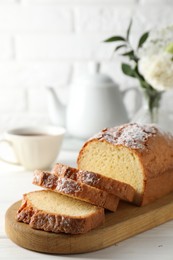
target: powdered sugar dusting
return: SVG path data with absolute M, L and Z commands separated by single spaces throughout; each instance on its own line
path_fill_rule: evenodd
M 61 216 L 61 220 L 60 225 L 64 227 L 65 228 L 66 227 L 70 228 L 71 224 L 72 220 L 71 222 L 71 219 L 66 217 L 66 218 L 63 216 Z
M 34 175 L 33 182 L 38 184 L 40 181 L 41 172 L 38 170 L 37 169 L 34 173 Z
M 76 193 L 81 191 L 81 186 L 76 182 L 70 179 L 64 178 L 58 178 L 57 182 L 57 186 L 56 189 L 61 192 L 68 194 L 71 194 Z
M 103 131 L 93 138 L 99 138 L 97 139 L 103 140 L 103 139 L 113 144 L 119 145 L 123 145 L 130 148 L 135 149 L 144 149 L 146 144 L 146 142 L 150 137 L 155 135 L 158 131 L 158 129 L 153 125 L 147 124 L 149 125 L 140 125 L 136 123 L 129 123 L 131 124 L 126 124 L 119 127 L 108 128 L 103 130 Z
M 91 173 L 93 172 L 79 170 L 78 175 L 79 178 L 83 183 L 91 185 L 95 185 L 99 183 L 100 179 L 97 175 L 96 173 Z

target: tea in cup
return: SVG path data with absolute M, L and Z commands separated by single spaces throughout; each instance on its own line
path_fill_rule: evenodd
M 29 170 L 41 169 L 45 169 L 49 168 L 56 159 L 60 151 L 60 150 L 65 132 L 65 129 L 61 127 L 51 126 L 47 126 L 43 127 L 25 127 L 12 129 L 8 130 L 5 134 L 5 138 L 0 141 L 1 142 L 5 142 L 12 147 L 17 161 L 15 163 L 7 159 L 0 157 L 0 160 L 4 161 L 11 164 L 20 164 L 25 168 Z

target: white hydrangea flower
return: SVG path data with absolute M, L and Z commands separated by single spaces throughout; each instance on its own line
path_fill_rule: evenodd
M 172 56 L 172 55 L 166 52 L 163 51 L 156 54 L 149 55 L 141 57 L 140 61 L 139 62 L 139 69 L 140 73 L 144 76 L 145 80 L 155 89 L 159 91 L 162 91 L 167 90 L 173 87 L 173 61 L 171 60 Z
M 139 50 L 138 55 L 140 59 L 139 60 L 139 69 L 140 73 L 144 76 L 145 80 L 155 89 L 159 91 L 162 91 L 167 90 L 173 87 L 173 68 L 172 53 L 168 53 L 168 46 L 172 49 L 173 39 L 173 26 L 171 26 L 161 29 L 156 29 L 151 31 L 148 38 L 144 44 Z
M 170 43 L 173 43 L 173 26 L 171 26 L 161 29 L 156 29 L 151 31 L 148 38 L 142 47 L 142 48 L 139 49 L 138 54 L 139 58 L 140 58 L 156 54 L 162 53 Z

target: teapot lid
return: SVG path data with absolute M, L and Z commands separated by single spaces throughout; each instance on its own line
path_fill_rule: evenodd
M 87 75 L 81 77 L 78 81 L 79 82 L 85 85 L 85 86 L 88 85 L 92 86 L 93 85 L 97 87 L 108 86 L 117 85 L 110 76 L 109 76 L 105 74 L 99 73 L 100 69 L 100 63 L 93 63 L 93 62 L 89 64 L 89 69 L 90 73 Z

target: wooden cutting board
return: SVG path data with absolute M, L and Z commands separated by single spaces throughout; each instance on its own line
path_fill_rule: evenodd
M 15 220 L 16 213 L 21 201 L 15 203 L 7 210 L 5 220 L 5 226 L 7 235 L 13 242 L 22 247 L 35 251 L 56 254 L 62 254 L 85 253 L 105 248 L 139 233 L 152 228 L 170 220 L 173 219 L 173 193 L 172 193 L 144 207 L 137 207 L 127 203 L 121 202 L 116 213 L 107 213 L 105 224 L 83 235 L 78 235 L 58 234 L 31 229 L 28 224 L 20 223 Z

